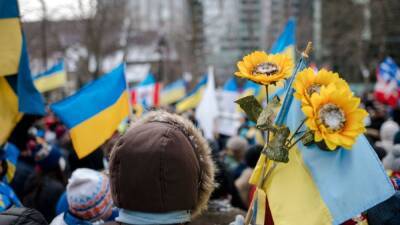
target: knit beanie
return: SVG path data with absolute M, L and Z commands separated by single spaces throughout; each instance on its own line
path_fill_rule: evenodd
M 111 212 L 113 203 L 112 202 L 109 181 L 108 177 L 101 173 L 94 170 L 85 168 L 81 168 L 74 171 L 71 177 L 68 182 L 67 189 L 67 199 L 69 207 L 69 210 L 72 214 L 80 219 L 91 221 L 94 221 L 105 218 Z

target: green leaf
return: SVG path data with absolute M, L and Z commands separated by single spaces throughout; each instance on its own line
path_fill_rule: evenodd
M 260 114 L 263 110 L 262 107 L 255 97 L 252 95 L 251 95 L 239 99 L 234 102 L 238 104 L 244 111 L 249 119 L 254 122 L 257 122 L 257 120 Z
M 312 132 L 307 131 L 303 136 L 301 139 L 302 139 L 302 141 L 303 145 L 307 146 L 313 144 L 314 142 L 314 136 Z
M 261 112 L 257 120 L 257 124 L 256 126 L 257 128 L 262 130 L 266 130 L 270 129 L 273 125 L 274 120 L 276 115 L 275 110 L 276 108 L 280 106 L 280 101 L 278 97 L 276 95 L 267 105 L 265 109 Z
M 286 126 L 278 127 L 274 126 L 272 131 L 274 136 L 273 137 L 270 142 L 265 145 L 263 151 L 269 159 L 279 162 L 282 162 L 287 163 L 289 160 L 288 153 L 289 155 L 289 149 L 285 144 L 285 142 L 286 144 L 290 134 L 290 130 Z

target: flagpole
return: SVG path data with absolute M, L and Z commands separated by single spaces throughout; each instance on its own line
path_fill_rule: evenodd
M 124 75 L 126 86 L 126 90 L 128 95 L 129 107 L 129 118 L 132 119 L 134 115 L 133 112 L 132 100 L 128 82 L 126 75 L 126 62 L 123 62 L 124 71 Z

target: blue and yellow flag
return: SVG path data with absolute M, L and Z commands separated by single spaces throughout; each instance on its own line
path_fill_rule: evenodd
M 41 115 L 45 114 L 43 98 L 34 86 L 31 75 L 29 65 L 29 60 L 26 47 L 26 42 L 23 34 L 19 17 L 18 5 L 17 0 L 0 1 L 0 91 L 0 122 L 1 126 L 0 133 L 0 144 L 5 143 L 15 126 L 22 117 L 24 113 L 30 114 Z
M 322 150 L 315 144 L 306 147 L 300 142 L 289 151 L 289 163 L 279 163 L 269 176 L 263 188 L 268 199 L 269 205 L 275 225 L 293 224 L 300 225 L 325 225 L 340 224 L 361 213 L 392 196 L 395 192 L 393 187 L 384 170 L 376 154 L 365 137 L 361 135 L 351 150 L 339 149 L 335 151 L 328 151 Z M 294 131 L 305 117 L 301 109 L 301 103 L 293 98 L 288 113 L 283 122 L 290 130 Z M 267 159 L 262 155 L 250 182 L 255 183 L 260 175 L 262 164 Z
M 294 18 L 290 18 L 287 23 L 283 31 L 273 45 L 270 51 L 271 54 L 283 53 L 281 52 L 288 54 L 294 61 L 295 57 L 295 45 L 296 27 L 296 23 Z
M 4 145 L 3 149 L 0 149 L 0 159 L 5 159 L 7 164 L 7 169 L 6 176 L 3 177 L 3 182 L 10 184 L 14 177 L 16 169 L 16 167 L 20 151 L 19 150 L 15 145 L 9 142 L 8 142 Z
M 48 70 L 35 76 L 34 77 L 34 83 L 37 89 L 42 93 L 48 91 L 61 87 L 65 85 L 67 80 L 66 77 L 66 72 L 64 68 L 64 61 L 62 60 L 56 64 Z
M 207 83 L 207 75 L 204 75 L 199 82 L 192 91 L 191 91 L 180 101 L 176 104 L 176 109 L 178 113 L 184 112 L 191 109 L 195 108 L 200 103 L 202 96 L 203 93 Z
M 185 82 L 183 79 L 180 79 L 164 87 L 161 92 L 160 97 L 160 105 L 167 105 L 172 104 L 178 101 L 184 97 L 186 93 L 186 89 Z
M 289 19 L 282 32 L 274 43 L 270 51 L 270 53 L 274 54 L 283 53 L 289 55 L 293 61 L 294 62 L 295 62 L 296 53 L 295 55 L 296 34 L 296 22 L 294 18 L 289 18 Z M 275 96 L 282 96 L 285 90 L 285 88 L 283 85 L 279 86 L 274 86 L 270 85 L 269 90 L 269 97 L 270 99 L 274 97 Z
M 52 110 L 61 120 L 65 124 L 69 130 L 74 148 L 79 158 L 83 158 L 92 152 L 110 138 L 120 124 L 129 114 L 129 98 L 125 78 L 125 71 L 124 66 L 122 63 L 120 66 L 85 86 L 75 94 L 65 99 L 51 105 Z

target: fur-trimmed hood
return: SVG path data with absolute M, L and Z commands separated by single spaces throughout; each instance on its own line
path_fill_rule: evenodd
M 159 213 L 180 210 L 192 210 L 192 217 L 197 216 L 203 210 L 207 208 L 207 203 L 214 188 L 214 165 L 211 158 L 211 151 L 207 142 L 196 127 L 188 120 L 180 116 L 162 111 L 154 111 L 135 122 L 123 136 L 118 140 L 111 153 L 110 168 L 111 187 L 114 201 L 119 208 L 135 211 Z

